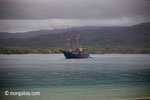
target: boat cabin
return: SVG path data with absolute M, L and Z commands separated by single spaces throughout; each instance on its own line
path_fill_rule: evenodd
M 75 48 L 74 50 L 70 50 L 69 53 L 75 54 L 82 55 L 88 54 L 88 52 L 86 48 Z

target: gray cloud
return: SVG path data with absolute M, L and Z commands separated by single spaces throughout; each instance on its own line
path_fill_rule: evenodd
M 115 25 L 131 25 L 143 22 L 147 22 L 150 21 L 150 6 L 148 1 L 142 0 L 0 0 L 0 31 L 10 31 L 8 30 L 15 31 L 24 31 L 33 30 L 37 29 L 41 27 L 44 29 L 53 28 L 59 28 L 67 25 L 68 24 L 72 26 L 102 25 L 106 26 Z
M 149 11 L 150 10 L 147 4 L 148 3 L 143 1 L 145 0 L 1 0 L 0 3 L 0 18 L 3 19 L 47 19 L 54 18 L 73 19 L 95 19 L 110 18 L 114 18 L 128 16 L 135 16 L 133 15 L 140 16 L 150 16 Z
M 0 31 L 5 32 L 9 32 L 13 33 L 20 32 L 24 32 L 38 30 L 44 29 L 48 29 L 50 30 L 56 28 L 60 29 L 62 28 L 66 28 L 67 25 L 69 25 L 69 27 L 73 27 L 86 26 L 127 26 L 137 24 L 144 22 L 144 20 L 137 17 L 138 18 L 131 19 L 133 18 L 129 19 L 124 17 L 125 18 L 115 19 L 101 19 L 103 20 L 97 19 L 84 19 L 86 20 L 80 19 L 81 20 L 73 19 L 52 19 L 36 20 L 0 20 Z M 138 22 L 135 20 L 139 19 Z

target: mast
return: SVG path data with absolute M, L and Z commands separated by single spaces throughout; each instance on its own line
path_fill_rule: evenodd
M 79 48 L 79 43 L 80 35 L 78 35 L 78 37 L 76 39 L 76 48 Z
M 67 28 L 67 33 L 66 37 L 67 47 L 69 51 L 70 45 L 70 39 L 68 25 Z

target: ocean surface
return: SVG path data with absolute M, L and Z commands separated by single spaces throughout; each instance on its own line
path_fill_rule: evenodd
M 150 55 L 148 54 L 143 55 L 141 54 L 90 54 L 91 58 L 85 59 L 65 59 L 62 54 L 39 54 L 37 55 L 31 54 L 27 55 L 0 55 L 0 100 L 150 100 Z M 29 93 L 36 92 L 40 93 L 40 95 L 29 96 L 25 95 L 15 95 L 6 94 L 11 92 L 31 92 Z

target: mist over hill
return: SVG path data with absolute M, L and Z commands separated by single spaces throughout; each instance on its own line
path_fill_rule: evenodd
M 137 25 L 121 27 L 108 27 L 88 26 L 82 27 L 70 28 L 69 31 L 71 38 L 72 36 L 71 41 L 72 39 L 71 44 L 74 45 L 75 39 L 80 33 L 80 45 L 85 46 L 91 46 L 95 45 L 102 46 L 127 46 L 140 47 L 144 47 L 149 48 L 150 46 L 150 23 L 143 23 Z M 55 30 L 45 30 L 33 31 L 22 33 L 11 33 L 1 32 L 0 35 L 0 42 L 2 45 L 9 46 L 27 47 L 34 48 L 43 48 L 60 47 L 64 47 L 66 44 L 66 29 L 57 29 Z

